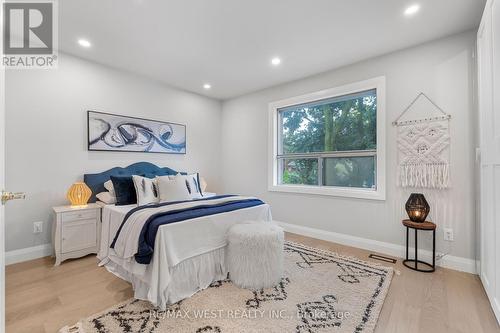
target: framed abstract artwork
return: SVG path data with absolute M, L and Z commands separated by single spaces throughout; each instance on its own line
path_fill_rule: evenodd
M 134 152 L 168 153 L 175 154 L 186 154 L 186 125 L 160 121 L 119 115 L 93 111 L 87 111 L 88 137 L 88 151 L 111 151 Z

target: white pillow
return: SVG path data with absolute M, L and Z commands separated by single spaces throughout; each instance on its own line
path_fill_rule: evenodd
M 106 204 L 115 204 L 116 202 L 116 197 L 114 196 L 109 192 L 101 192 L 96 195 L 96 198 L 100 200 L 102 202 Z
M 173 178 L 179 177 L 183 178 L 185 182 L 185 185 L 189 193 L 191 198 L 196 199 L 202 198 L 203 197 L 199 181 L 199 175 L 198 173 L 194 173 L 186 175 L 181 175 L 179 172 L 177 175 L 173 176 L 169 176 L 170 179 L 175 179 Z
M 156 178 L 159 195 L 160 202 L 173 201 L 180 201 L 191 200 L 191 197 L 188 191 L 185 183 L 185 179 L 181 177 L 175 177 L 171 179 L 167 176 L 156 177 Z
M 158 190 L 157 189 L 156 180 L 144 177 L 134 175 L 132 176 L 137 196 L 137 204 L 140 206 L 159 202 Z
M 116 197 L 116 195 L 115 193 L 113 184 L 111 180 L 109 180 L 104 183 L 104 185 L 105 189 L 114 197 Z

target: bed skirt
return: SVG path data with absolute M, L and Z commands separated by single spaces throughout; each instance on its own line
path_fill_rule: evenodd
M 226 279 L 228 274 L 225 261 L 226 246 L 218 249 L 184 260 L 175 266 L 168 269 L 168 273 L 162 275 L 161 270 L 149 269 L 142 272 L 132 272 L 126 269 L 121 265 L 113 261 L 112 257 L 104 265 L 108 271 L 132 284 L 134 291 L 134 297 L 137 299 L 145 300 L 150 302 L 161 310 L 165 310 L 167 306 L 189 297 L 201 290 L 208 288 L 213 282 Z M 149 275 L 146 279 L 145 275 Z

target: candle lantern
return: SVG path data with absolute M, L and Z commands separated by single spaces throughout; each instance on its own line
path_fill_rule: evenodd
M 425 222 L 426 219 L 430 211 L 430 207 L 423 194 L 419 193 L 412 193 L 406 203 L 405 208 L 408 214 L 410 220 L 414 222 Z

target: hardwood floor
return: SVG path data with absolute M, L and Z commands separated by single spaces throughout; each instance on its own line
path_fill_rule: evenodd
M 129 284 L 109 273 L 103 267 L 97 267 L 95 256 L 88 256 L 81 259 L 67 261 L 57 267 L 53 267 L 53 259 L 48 257 L 8 266 L 6 268 L 6 331 L 14 333 L 56 332 L 63 326 L 77 322 L 79 319 L 103 310 L 117 303 L 132 297 L 132 291 Z M 377 325 L 376 333 L 451 332 L 477 333 L 484 332 L 500 332 L 500 330 L 478 277 L 470 274 L 439 268 L 432 274 L 418 273 L 405 268 L 399 259 L 394 268 L 402 273 L 394 276 Z M 371 261 L 368 251 L 292 234 L 287 234 L 287 239 L 314 247 L 325 249 Z

